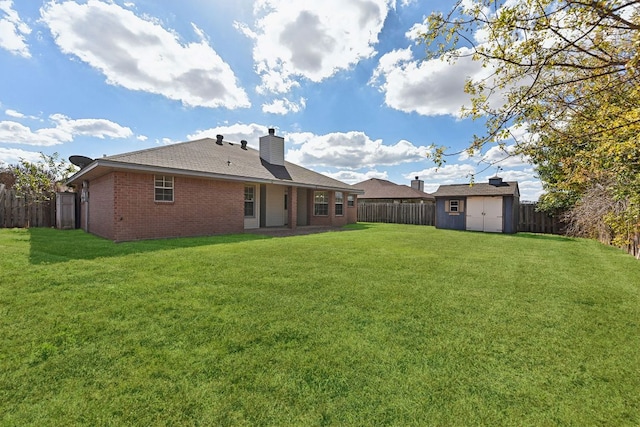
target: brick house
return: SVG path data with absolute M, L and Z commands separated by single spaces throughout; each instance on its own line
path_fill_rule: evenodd
M 85 231 L 115 241 L 237 233 L 241 233 L 245 230 L 266 227 L 340 226 L 357 222 L 357 195 L 363 192 L 352 186 L 284 160 L 284 138 L 275 135 L 274 129 L 269 129 L 269 134 L 259 139 L 259 151 L 248 147 L 246 140 L 238 144 L 224 141 L 221 134 L 215 140 L 208 138 L 100 158 L 90 162 L 68 180 L 68 184 L 75 186 L 80 195 L 80 225 Z

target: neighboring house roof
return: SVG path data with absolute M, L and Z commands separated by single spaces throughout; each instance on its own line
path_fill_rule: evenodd
M 463 184 L 443 185 L 439 186 L 438 190 L 432 194 L 436 197 L 455 197 L 478 196 L 514 196 L 519 197 L 519 190 L 517 182 L 508 182 L 499 180 L 497 185 L 486 183 Z
M 364 195 L 360 195 L 360 199 L 415 199 L 434 200 L 435 198 L 430 194 L 405 185 L 399 185 L 389 181 L 375 178 L 367 180 L 353 185 L 364 190 Z
M 286 161 L 283 166 L 273 165 L 261 159 L 259 151 L 251 148 L 241 148 L 241 144 L 226 142 L 219 146 L 213 138 L 203 139 L 99 158 L 92 162 L 69 179 L 67 184 L 77 184 L 87 179 L 94 179 L 112 171 L 136 171 L 237 181 L 267 183 L 312 188 L 318 188 L 362 194 L 361 190 L 337 180 Z

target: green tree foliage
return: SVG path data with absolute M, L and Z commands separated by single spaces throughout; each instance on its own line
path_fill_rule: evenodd
M 64 160 L 59 158 L 59 154 L 48 155 L 40 153 L 42 159 L 34 163 L 23 159 L 16 165 L 10 167 L 15 179 L 13 186 L 21 197 L 26 197 L 31 201 L 37 201 L 48 200 L 51 196 L 58 188 L 58 184 L 63 181 L 75 171 L 75 167 Z
M 469 142 L 469 151 L 483 150 L 487 145 L 503 144 L 512 137 L 516 142 L 517 153 L 526 155 L 536 167 L 545 189 L 540 205 L 545 209 L 557 208 L 572 209 L 572 224 L 584 234 L 595 233 L 604 224 L 613 235 L 612 240 L 619 244 L 638 232 L 640 193 L 640 0 L 535 0 L 481 1 L 458 0 L 446 14 L 436 13 L 429 16 L 427 30 L 423 36 L 429 58 L 440 57 L 451 61 L 470 56 L 492 72 L 483 81 L 468 81 L 465 89 L 471 96 L 472 104 L 462 111 L 465 116 L 486 119 L 486 133 Z M 604 197 L 609 205 L 590 209 L 588 204 Z M 440 149 L 435 160 L 442 161 Z M 513 132 L 519 128 L 527 132 Z

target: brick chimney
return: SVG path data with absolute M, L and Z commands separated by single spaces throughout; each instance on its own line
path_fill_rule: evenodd
M 284 138 L 275 135 L 275 129 L 270 128 L 267 135 L 259 138 L 259 148 L 260 158 L 273 165 L 284 166 Z

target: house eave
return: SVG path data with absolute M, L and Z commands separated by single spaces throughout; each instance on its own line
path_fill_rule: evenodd
M 239 182 L 247 182 L 288 186 L 313 189 L 319 189 L 337 191 L 341 191 L 359 195 L 364 194 L 364 191 L 356 188 L 352 188 L 305 183 L 301 182 L 287 181 L 239 175 L 223 174 L 157 166 L 118 162 L 106 159 L 98 159 L 75 174 L 67 180 L 66 185 L 76 185 L 85 180 L 91 180 L 115 171 L 125 171 L 171 175 Z

